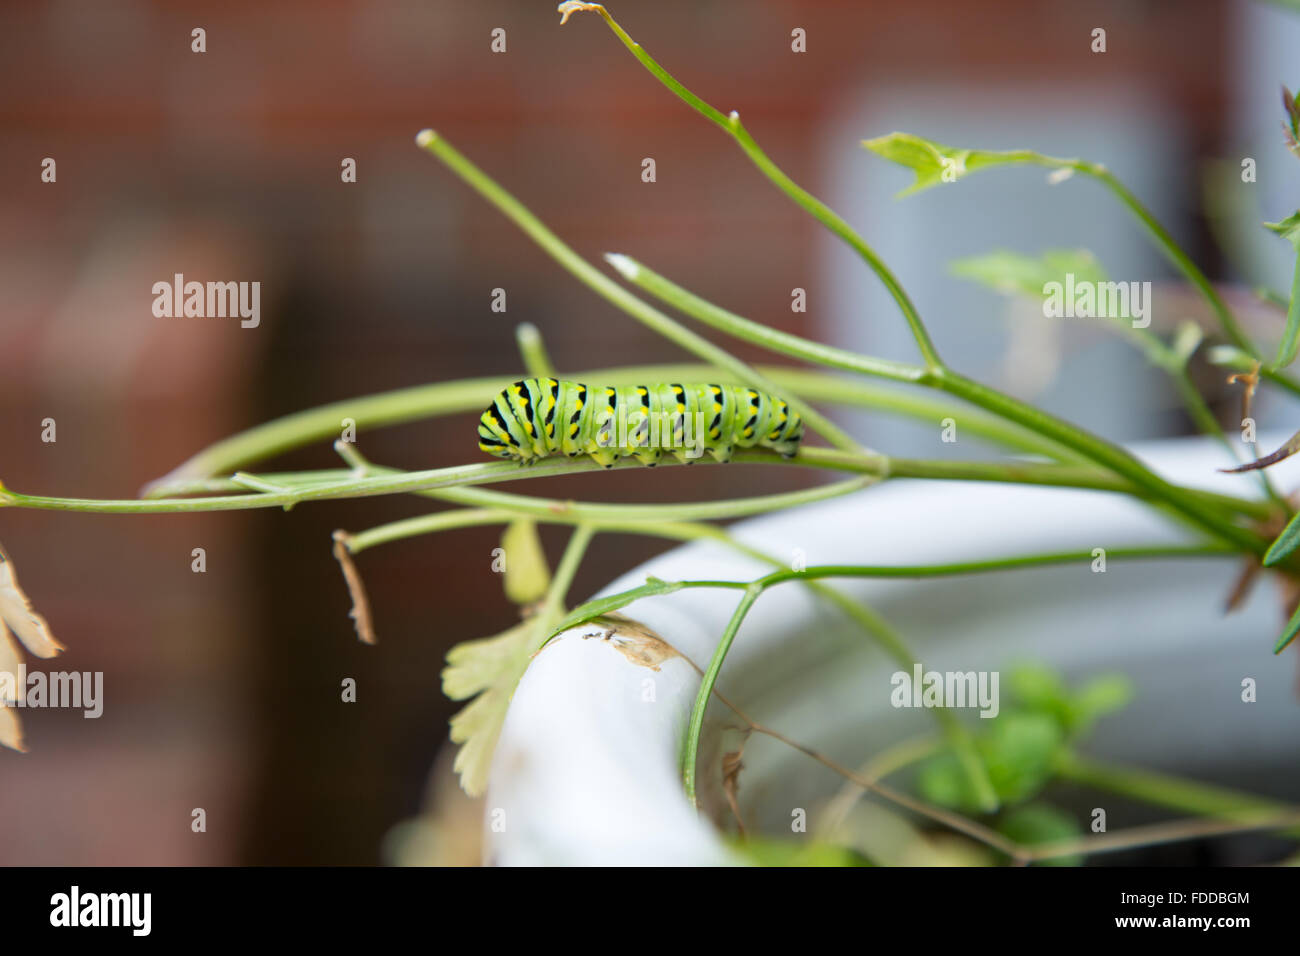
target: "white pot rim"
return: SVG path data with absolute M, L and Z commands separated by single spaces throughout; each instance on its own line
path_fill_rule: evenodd
M 511 703 L 496 751 L 487 796 L 486 861 L 504 864 L 619 864 L 718 865 L 740 860 L 712 823 L 685 802 L 678 766 L 679 748 L 700 675 L 681 655 L 654 659 L 660 649 L 592 622 L 559 635 L 533 660 Z M 1206 669 L 1205 679 L 1216 681 L 1225 647 L 1264 678 L 1289 683 L 1289 670 L 1269 654 L 1267 630 L 1278 626 L 1268 593 L 1220 627 L 1212 613 L 1224 595 L 1218 585 L 1234 558 L 1159 564 L 1152 608 L 1143 609 L 1141 581 L 1110 571 L 1104 598 L 1086 599 L 1087 589 L 1102 586 L 1085 568 L 1054 572 L 1027 591 L 1023 575 L 1048 572 L 998 572 L 961 587 L 983 610 L 962 619 L 939 590 L 946 579 L 853 581 L 842 588 L 892 616 L 916 618 L 909 640 L 928 658 L 956 657 L 998 644 L 1001 615 L 1022 630 L 1045 608 L 1061 638 L 1039 655 L 1066 669 L 1087 669 L 1089 653 L 1131 654 L 1145 693 L 1161 694 L 1160 666 L 1171 655 Z M 927 481 L 895 483 L 741 523 L 732 529 L 743 542 L 787 560 L 798 547 L 809 565 L 828 563 L 922 564 L 1051 551 L 1191 542 L 1192 532 L 1136 501 L 1104 492 L 985 483 Z M 795 583 L 767 591 L 744 624 L 717 687 L 733 697 L 750 695 L 766 713 L 780 713 L 782 731 L 811 735 L 827 721 L 826 704 L 851 712 L 864 691 L 854 682 L 868 671 L 837 666 L 838 645 L 806 653 L 794 677 L 782 668 L 814 641 L 799 637 L 813 624 L 819 638 L 833 629 L 835 616 Z M 624 612 L 704 667 L 739 595 L 734 591 L 689 590 L 632 604 Z M 1196 487 L 1247 495 L 1258 492 L 1257 479 L 1215 471 L 1231 463 L 1220 445 L 1197 438 L 1134 446 L 1134 452 L 1165 476 Z M 713 542 L 700 542 L 673 549 L 612 582 L 602 594 L 634 587 L 650 575 L 669 580 L 704 578 L 749 580 L 772 569 Z M 741 787 L 799 788 L 795 767 L 779 757 L 756 759 Z M 718 794 L 703 766 L 717 759 L 721 706 L 712 704 L 701 759 L 701 800 L 706 807 Z M 1300 464 L 1291 459 L 1272 471 L 1284 487 L 1300 482 Z M 997 654 L 1037 650 L 1028 638 L 999 647 Z M 1291 712 L 1257 711 L 1295 726 Z M 1275 448 L 1286 436 L 1265 436 L 1261 447 Z M 1173 616 L 1169 627 L 1156 627 L 1161 611 Z M 966 632 L 963 641 L 944 631 Z

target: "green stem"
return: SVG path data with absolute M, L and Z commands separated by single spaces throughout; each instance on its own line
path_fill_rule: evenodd
M 1237 373 L 1250 373 L 1255 370 L 1258 363 L 1251 355 L 1234 346 L 1222 345 L 1210 349 L 1207 354 L 1208 360 L 1213 364 Z M 1259 365 L 1258 372 L 1261 378 L 1289 392 L 1296 397 L 1300 397 L 1300 383 L 1264 365 Z
M 743 596 L 727 625 L 705 672 L 691 713 L 683 757 L 683 778 L 688 800 L 694 805 L 697 801 L 696 780 L 700 736 L 708 703 L 728 652 L 744 619 L 759 596 L 768 588 L 792 580 L 813 580 L 832 577 L 913 578 L 974 573 L 1075 562 L 1088 562 L 1093 559 L 1092 552 L 1070 552 L 994 559 L 949 564 L 890 567 L 841 565 L 813 566 L 800 571 L 788 570 L 777 571 L 751 582 L 715 581 L 658 582 L 602 599 L 598 613 L 607 613 L 642 596 L 671 593 L 680 589 L 713 588 L 744 590 Z M 1233 553 L 1218 545 L 1195 547 L 1120 548 L 1108 551 L 1107 558 L 1140 559 L 1179 557 L 1215 557 Z M 588 620 L 591 615 L 581 606 L 555 627 L 558 632 Z M 615 602 L 623 598 L 628 599 L 621 604 Z
M 594 462 L 554 457 L 525 466 L 509 462 L 484 463 L 363 478 L 351 477 L 341 481 L 307 483 L 279 492 L 197 498 L 141 499 L 82 499 L 27 495 L 0 488 L 0 507 L 120 514 L 176 513 L 243 510 L 279 507 L 287 509 L 306 501 L 416 493 L 472 485 L 578 473 L 607 471 Z M 795 502 L 816 500 L 864 487 L 865 480 L 857 480 L 791 493 L 795 495 L 810 495 Z M 772 452 L 751 450 L 738 450 L 733 462 L 776 464 L 799 464 L 798 459 L 787 460 Z M 875 469 L 864 455 L 860 471 L 865 474 L 885 474 L 888 459 L 880 459 Z M 643 467 L 633 459 L 627 458 L 615 462 L 614 469 Z M 677 513 L 680 506 L 662 505 L 660 514 Z M 659 467 L 681 467 L 675 460 L 664 460 Z M 700 464 L 716 464 L 708 457 L 699 459 Z
M 539 623 L 535 631 L 533 652 L 540 648 L 549 636 L 549 623 L 563 615 L 565 598 L 596 529 L 589 525 L 580 524 L 574 530 L 548 589 L 537 616 Z
M 745 616 L 763 590 L 760 585 L 745 586 L 745 592 L 721 637 L 702 679 L 696 699 L 692 707 L 683 758 L 683 780 L 688 801 L 693 806 L 697 806 L 696 780 L 699 744 L 706 708 L 727 653 Z
M 821 580 L 804 581 L 810 591 L 833 605 L 871 637 L 898 663 L 910 672 L 921 659 L 909 647 L 900 633 L 875 609 L 863 602 L 843 593 Z M 987 812 L 995 812 L 999 801 L 985 765 L 979 756 L 973 735 L 949 708 L 932 708 L 932 713 L 950 747 L 955 752 L 971 786 L 977 802 Z M 778 567 L 785 567 L 786 563 L 740 543 L 723 532 L 723 542 L 742 552 Z
M 258 426 L 208 447 L 146 489 L 145 498 L 184 493 L 179 489 L 205 490 L 196 483 L 340 434 L 342 419 L 351 418 L 364 428 L 401 424 L 433 417 L 480 410 L 514 378 L 500 376 L 417 387 L 350 399 L 311 409 Z M 950 399 L 935 399 L 815 371 L 770 365 L 757 367 L 762 375 L 776 384 L 777 395 L 795 391 L 814 401 L 891 412 L 931 423 L 960 413 L 962 429 L 969 433 L 1015 450 L 1057 458 L 1077 455 L 1033 433 L 969 405 L 953 406 Z M 598 384 L 621 385 L 660 381 L 696 382 L 714 375 L 726 383 L 745 384 L 744 379 L 702 364 L 630 366 L 573 373 L 564 378 Z
M 1103 165 L 1076 160 L 1056 161 L 1096 179 L 1112 191 L 1124 206 L 1128 208 L 1150 234 L 1163 254 L 1199 291 L 1211 307 L 1223 332 L 1238 347 L 1258 358 L 1258 351 L 1238 323 L 1235 317 L 1206 275 L 1135 195 Z
M 855 251 L 879 278 L 899 307 L 908 324 L 919 350 L 927 365 L 938 366 L 942 363 L 916 308 L 895 276 L 878 255 L 844 220 L 825 204 L 797 184 L 769 158 L 743 126 L 737 111 L 725 115 L 693 93 L 659 65 L 641 46 L 633 41 L 601 4 L 582 3 L 573 6 L 564 16 L 581 9 L 597 12 L 639 62 L 666 87 L 684 102 L 730 135 L 754 165 L 786 195 Z
M 893 744 L 874 756 L 859 768 L 855 777 L 873 783 L 931 756 L 940 750 L 941 742 L 933 736 L 922 736 L 902 740 Z M 837 795 L 829 802 L 820 816 L 817 831 L 823 840 L 833 839 L 835 834 L 853 808 L 867 791 L 861 784 L 852 780 L 846 780 Z
M 1277 358 L 1271 367 L 1273 371 L 1280 374 L 1280 370 L 1294 361 L 1300 337 L 1300 255 L 1298 255 L 1293 273 L 1293 280 L 1283 340 L 1280 344 Z
M 531 323 L 521 323 L 516 330 L 516 340 L 523 364 L 529 376 L 536 378 L 558 378 L 554 366 L 546 349 L 539 329 Z
M 936 386 L 1077 450 L 1094 461 L 1127 478 L 1135 485 L 1168 504 L 1192 522 L 1249 553 L 1262 555 L 1271 543 L 1267 538 L 1235 524 L 1216 510 L 1206 510 L 1193 494 L 1157 476 L 1130 453 L 1080 428 L 959 374 L 945 369 L 936 376 Z
M 459 504 L 484 506 L 476 511 L 484 520 L 472 522 L 481 524 L 510 520 L 525 514 L 546 523 L 565 524 L 589 524 L 601 531 L 632 531 L 640 533 L 658 526 L 667 526 L 674 531 L 664 536 L 676 538 L 683 537 L 677 531 L 697 521 L 730 519 L 784 509 L 856 490 L 862 486 L 861 482 L 850 481 L 802 491 L 746 498 L 662 506 L 644 505 L 626 505 L 563 501 L 514 495 L 480 489 L 457 489 L 438 493 L 439 497 Z M 420 516 L 384 525 L 350 536 L 348 548 L 354 554 L 378 544 L 444 529 L 443 520 L 462 511 L 452 511 Z
M 1074 752 L 1068 752 L 1058 759 L 1056 770 L 1060 776 L 1081 784 L 1121 794 L 1145 802 L 1193 814 L 1231 819 L 1265 812 L 1280 813 L 1292 809 L 1286 804 L 1249 794 L 1147 770 L 1114 765 L 1094 760 Z
M 780 386 L 786 386 L 813 401 L 889 411 L 924 423 L 937 425 L 950 416 L 959 421 L 961 430 L 967 434 L 985 439 L 1003 447 L 1056 460 L 1078 462 L 1086 460 L 1077 453 L 1030 431 L 966 403 L 954 404 L 950 398 L 918 391 L 876 386 L 856 378 L 799 369 L 757 366 Z
M 708 326 L 782 354 L 812 362 L 859 373 L 941 389 L 1068 448 L 1122 476 L 1155 499 L 1166 502 L 1189 519 L 1257 554 L 1268 545 L 1263 539 L 1213 514 L 1206 514 L 1190 502 L 1195 497 L 1159 478 L 1129 453 L 1077 427 L 945 368 L 927 369 L 890 362 L 813 342 L 795 335 L 770 328 L 714 305 L 626 256 L 610 256 L 610 260 L 627 280 Z
M 831 449 L 806 447 L 790 460 L 763 451 L 740 454 L 735 461 L 741 462 L 811 466 L 869 476 L 876 479 L 924 479 L 1011 483 L 1051 487 L 1067 487 L 1122 493 L 1150 499 L 1149 493 L 1106 471 L 1089 466 L 1059 465 L 1036 462 L 1018 462 L 905 459 L 852 454 Z M 245 507 L 276 506 L 288 497 L 304 501 L 297 491 L 334 491 L 363 479 L 417 474 L 373 465 L 364 472 L 339 468 L 314 472 L 274 473 L 252 477 L 282 490 L 279 496 L 242 495 L 231 499 L 209 498 L 115 502 L 78 499 L 36 499 L 10 492 L 0 492 L 0 504 L 110 512 L 121 509 L 146 512 L 159 508 L 171 510 L 220 510 L 233 501 L 245 502 Z M 660 520 L 680 513 L 680 505 L 615 505 L 591 504 L 490 492 L 464 484 L 413 491 L 420 496 L 462 504 L 484 504 L 530 514 L 562 513 L 578 507 L 609 520 Z M 1235 514 L 1263 521 L 1276 516 L 1276 509 L 1264 500 L 1240 498 L 1192 488 L 1182 488 L 1189 497 L 1228 516 Z M 169 488 L 175 496 L 238 490 L 247 486 L 245 479 L 203 479 L 175 482 Z M 705 511 L 715 504 L 723 505 L 722 517 L 734 517 L 729 503 L 704 502 L 683 507 Z M 499 481 L 541 473 L 516 471 L 475 480 Z M 202 503 L 218 500 L 221 508 L 203 509 Z M 195 504 L 194 508 L 173 507 L 184 500 Z
M 704 324 L 763 348 L 816 364 L 908 384 L 924 385 L 929 383 L 933 373 L 922 366 L 864 355 L 816 342 L 778 330 L 730 312 L 689 291 L 626 255 L 611 253 L 604 258 L 628 281 L 686 313 Z
M 595 292 L 639 321 L 693 354 L 752 383 L 756 387 L 775 393 L 778 389 L 758 372 L 713 343 L 696 334 L 634 295 L 591 265 L 543 224 L 534 214 L 433 130 L 425 129 L 416 136 L 417 144 L 440 160 L 495 207 L 572 275 Z M 852 450 L 861 450 L 856 441 L 815 410 L 791 395 L 786 398 L 795 410 L 806 419 L 807 425 L 837 447 Z
M 1106 471 L 1090 466 L 1058 465 L 1036 462 L 994 462 L 894 458 L 886 459 L 871 455 L 856 455 L 831 449 L 805 447 L 791 460 L 760 452 L 740 456 L 737 461 L 805 465 L 871 476 L 879 480 L 904 478 L 993 482 L 1088 489 L 1128 494 L 1150 499 L 1149 493 Z M 485 504 L 532 514 L 563 512 L 576 508 L 604 509 L 603 517 L 612 520 L 657 520 L 680 513 L 678 505 L 600 505 L 505 494 L 466 486 L 414 491 L 421 496 L 463 504 Z M 351 481 L 379 476 L 392 477 L 412 474 L 391 468 L 371 466 L 364 470 L 329 469 L 317 472 L 272 473 L 253 477 L 290 495 L 301 489 L 336 489 Z M 1263 521 L 1277 516 L 1276 509 L 1266 501 L 1240 498 L 1192 488 L 1182 488 L 1193 499 L 1228 516 L 1236 514 Z M 242 482 L 231 479 L 200 479 L 173 483 L 169 489 L 176 495 L 240 490 L 246 486 L 247 475 Z M 100 504 L 101 509 L 83 507 L 79 510 L 111 510 L 120 503 L 71 500 L 81 506 Z M 26 505 L 25 496 L 0 491 L 0 504 L 8 494 L 16 506 Z M 248 502 L 247 507 L 256 507 L 260 496 L 244 495 L 236 499 Z M 147 512 L 150 505 L 168 505 L 157 501 L 131 502 Z M 706 509 L 713 504 L 706 502 L 686 507 Z M 198 503 L 219 499 L 178 499 Z

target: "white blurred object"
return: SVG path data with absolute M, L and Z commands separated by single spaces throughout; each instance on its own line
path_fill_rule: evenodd
M 1108 759 L 1193 776 L 1290 765 L 1299 721 L 1291 684 L 1295 663 L 1270 651 L 1283 621 L 1276 586 L 1266 579 L 1236 613 L 1224 617 L 1222 607 L 1239 568 L 1230 557 L 1110 563 L 1106 573 L 1094 573 L 1089 563 L 949 578 L 834 581 L 835 587 L 872 605 L 898 628 L 929 669 L 1000 670 L 1024 660 L 1042 661 L 1075 681 L 1108 671 L 1125 673 L 1136 685 L 1136 698 L 1123 713 L 1101 721 L 1085 749 Z M 700 677 L 678 656 L 650 670 L 602 639 L 603 628 L 591 623 L 562 634 L 538 655 L 515 693 L 498 746 L 486 801 L 485 860 L 503 865 L 718 864 L 736 859 L 707 818 L 727 819 L 720 786 L 724 728 L 740 724 L 715 697 L 701 743 L 699 794 L 707 813 L 695 814 L 684 798 L 677 757 Z M 923 564 L 1059 551 L 1190 542 L 1192 533 L 1150 508 L 1115 494 L 987 483 L 914 481 L 894 483 L 737 525 L 736 537 L 779 558 L 801 549 L 808 563 Z M 738 634 L 716 688 L 757 720 L 852 767 L 898 740 L 934 730 L 930 713 L 889 706 L 890 676 L 898 667 L 850 622 L 793 582 L 763 594 Z M 840 778 L 787 746 L 755 735 L 746 746 L 738 798 L 750 830 L 789 838 L 792 810 L 814 812 L 843 784 Z M 740 596 L 738 591 L 693 589 L 636 602 L 623 611 L 704 667 Z M 664 579 L 752 579 L 772 569 L 711 542 L 674 549 L 609 584 L 602 594 L 634 587 L 651 575 Z M 1191 486 L 1246 495 L 1258 492 L 1255 478 L 1216 473 L 1228 461 L 1222 447 L 1200 439 L 1135 446 L 1137 454 L 1166 476 Z M 1270 470 L 1283 489 L 1300 484 L 1300 458 Z M 1258 681 L 1258 703 L 1240 703 L 1242 677 Z M 1285 433 L 1262 438 L 1265 451 L 1280 445 Z

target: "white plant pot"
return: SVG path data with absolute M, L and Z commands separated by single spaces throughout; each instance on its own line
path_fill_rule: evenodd
M 1107 759 L 1192 775 L 1230 766 L 1267 766 L 1296 753 L 1299 726 L 1292 661 L 1270 652 L 1282 621 L 1277 586 L 1263 580 L 1245 606 L 1225 617 L 1222 608 L 1240 565 L 1235 557 L 1109 563 L 1106 573 L 1093 573 L 1091 563 L 920 580 L 836 580 L 834 586 L 870 604 L 901 631 L 928 669 L 994 671 L 1028 659 L 1050 664 L 1075 681 L 1103 672 L 1123 672 L 1136 684 L 1136 698 L 1122 714 L 1102 720 L 1084 749 Z M 701 743 L 699 813 L 684 798 L 678 763 L 687 718 L 699 686 L 699 674 L 680 655 L 651 668 L 602 638 L 607 629 L 593 623 L 559 635 L 533 660 L 511 703 L 493 763 L 487 799 L 485 860 L 499 864 L 718 864 L 738 861 L 712 822 L 723 819 L 720 761 L 726 729 L 739 723 L 715 697 Z M 733 531 L 745 543 L 791 561 L 799 548 L 808 563 L 930 564 L 1044 552 L 1192 542 L 1191 532 L 1155 511 L 1116 494 L 988 483 L 915 481 L 894 483 L 740 524 Z M 754 718 L 852 767 L 894 742 L 933 730 L 933 715 L 922 709 L 896 709 L 889 703 L 894 661 L 839 612 L 795 582 L 771 589 L 754 605 L 732 648 L 716 688 Z M 788 746 L 757 736 L 747 743 L 739 790 L 748 827 L 790 837 L 793 808 L 812 810 L 841 788 L 843 780 Z M 741 594 L 730 590 L 687 590 L 634 603 L 623 610 L 703 668 Z M 676 548 L 610 583 L 602 594 L 634 587 L 651 575 L 667 580 L 699 578 L 750 580 L 772 569 L 712 542 Z M 1227 462 L 1221 447 L 1200 439 L 1135 446 L 1134 451 L 1164 476 L 1188 485 L 1241 494 L 1259 493 L 1254 477 L 1217 474 Z M 1293 459 L 1271 471 L 1283 489 L 1300 483 L 1300 468 Z M 1241 702 L 1241 680 L 1258 681 L 1258 702 Z M 1260 447 L 1275 448 L 1286 436 L 1267 436 Z

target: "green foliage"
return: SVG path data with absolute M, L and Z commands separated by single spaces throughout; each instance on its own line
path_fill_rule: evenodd
M 993 725 L 976 739 L 976 748 L 1001 804 L 1016 804 L 1036 794 L 1051 777 L 1053 761 L 1065 738 L 1059 724 L 1047 714 L 1005 711 L 989 722 Z M 919 791 L 930 802 L 972 813 L 979 813 L 979 807 L 954 754 L 946 753 L 929 760 L 922 768 L 918 778 Z
M 872 865 L 867 859 L 852 850 L 835 844 L 820 842 L 800 842 L 751 836 L 732 844 L 748 861 L 756 865 L 768 867 L 855 867 Z
M 1056 166 L 1065 166 L 1065 162 L 1028 151 L 1003 152 L 958 148 L 944 145 L 909 133 L 894 132 L 887 135 L 863 141 L 862 145 L 882 157 L 912 170 L 915 174 L 915 182 L 897 195 L 904 197 L 938 184 L 954 182 L 971 172 L 988 167 L 1030 161 Z
M 460 747 L 454 763 L 454 771 L 460 775 L 462 786 L 470 796 L 480 796 L 485 790 L 492 757 L 511 697 L 531 658 L 535 627 L 532 622 L 523 622 L 494 637 L 460 643 L 450 650 L 442 677 L 444 695 L 453 700 L 475 699 L 452 718 L 450 737 Z
M 550 585 L 550 572 L 537 530 L 536 522 L 530 518 L 520 518 L 510 523 L 503 532 L 501 544 L 505 560 L 504 586 L 507 599 L 519 606 L 529 605 L 541 599 Z
M 1300 252 L 1300 210 L 1278 222 L 1272 223 L 1264 223 L 1265 227 L 1288 241 Z
M 1092 253 L 1085 249 L 1050 249 L 1038 256 L 1030 256 L 1006 250 L 996 250 L 989 253 L 956 260 L 950 264 L 950 270 L 954 275 L 979 282 L 1000 292 L 1023 295 L 1033 298 L 1042 298 L 1046 283 L 1063 282 L 1067 273 L 1073 274 L 1076 281 L 1103 282 L 1107 280 L 1106 271 Z
M 1284 332 L 1273 367 L 1274 371 L 1284 368 L 1293 362 L 1300 351 L 1300 210 L 1278 223 L 1264 223 L 1265 227 L 1290 242 L 1297 252 L 1297 260 L 1293 275 L 1293 282 Z
M 1123 708 L 1133 696 L 1129 680 L 1119 675 L 1100 676 L 1071 691 L 1055 671 L 1036 665 L 1022 665 L 1011 670 L 1005 685 L 1011 700 L 996 718 L 982 719 L 975 746 L 1002 804 L 1014 806 L 1036 796 L 1054 775 L 1057 763 L 1069 745 L 1086 735 L 1098 718 Z M 926 762 L 918 774 L 918 787 L 923 796 L 933 803 L 967 812 L 978 812 L 979 806 L 954 753 L 945 751 Z
M 1264 566 L 1274 566 L 1289 557 L 1300 545 L 1300 515 L 1292 517 L 1265 554 L 1263 561 Z M 1300 432 L 1291 440 L 1300 443 Z
M 1083 829 L 1074 818 L 1057 808 L 1045 803 L 1035 802 L 1010 810 L 1000 818 L 997 824 L 997 831 L 1021 845 L 1031 847 L 1075 838 L 1083 834 Z M 1046 860 L 1040 865 L 1055 866 L 1077 866 L 1083 863 L 1082 855 L 1075 854 Z

